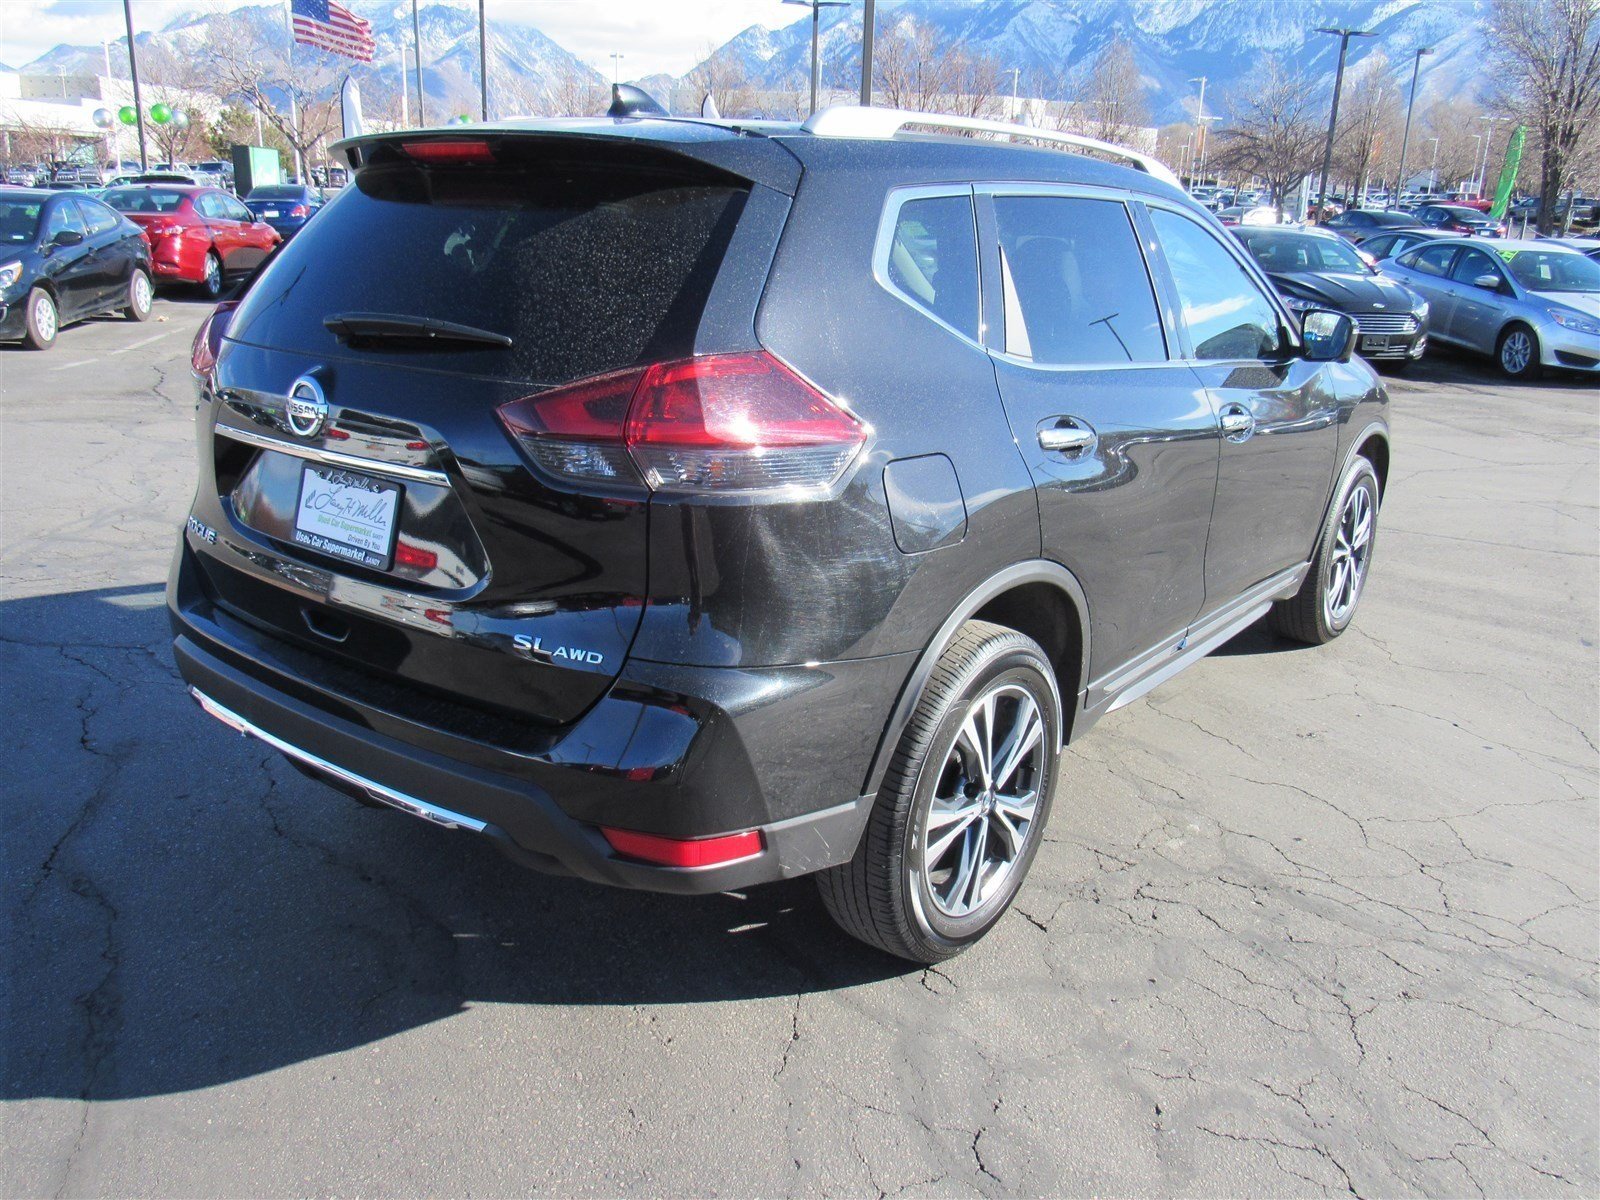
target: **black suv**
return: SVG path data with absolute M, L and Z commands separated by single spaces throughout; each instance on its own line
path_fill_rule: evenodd
M 177 662 L 203 709 L 353 796 L 494 838 L 520 863 L 614 885 L 706 893 L 816 872 L 827 908 L 848 931 L 901 957 L 935 962 L 980 938 L 1010 904 L 1043 837 L 1064 744 L 1268 613 L 1288 637 L 1324 643 L 1348 626 L 1367 576 L 1389 452 L 1384 387 L 1352 354 L 1350 319 L 1327 311 L 1292 314 L 1242 248 L 1150 159 L 1128 165 L 1004 140 L 1016 127 L 871 109 L 826 110 L 802 126 L 624 115 L 375 135 L 344 143 L 353 181 L 195 340 L 201 480 L 168 584 Z

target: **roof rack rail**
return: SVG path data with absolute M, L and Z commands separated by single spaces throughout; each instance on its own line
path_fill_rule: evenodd
M 802 130 L 816 136 L 850 138 L 890 139 L 910 126 L 967 130 L 1017 137 L 1093 151 L 1125 160 L 1155 178 L 1183 190 L 1177 176 L 1163 163 L 1154 157 L 1125 147 L 1075 134 L 983 118 L 853 105 L 832 105 L 815 112 L 802 126 Z

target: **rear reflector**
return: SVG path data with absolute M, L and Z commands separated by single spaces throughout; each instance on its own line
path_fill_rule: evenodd
M 724 864 L 754 856 L 763 850 L 763 839 L 759 830 L 700 839 L 676 839 L 638 832 L 602 827 L 601 832 L 616 854 L 656 865 L 675 867 L 700 867 Z
M 484 164 L 494 163 L 495 157 L 488 143 L 481 140 L 428 140 L 402 143 L 401 148 L 411 159 L 433 165 Z
M 550 473 L 580 482 L 644 484 L 656 492 L 697 494 L 774 493 L 801 499 L 827 492 L 842 476 L 867 438 L 867 428 L 855 417 L 767 352 L 702 356 L 598 376 L 512 402 L 499 410 L 500 418 L 535 464 Z

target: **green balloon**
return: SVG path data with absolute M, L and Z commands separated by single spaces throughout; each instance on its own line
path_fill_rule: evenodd
M 123 105 L 118 112 L 118 118 L 123 125 L 132 126 L 136 124 L 138 119 L 138 115 L 136 109 L 131 105 Z
M 166 104 L 158 103 L 151 107 L 150 116 L 153 122 L 159 125 L 164 125 L 171 119 L 172 113 L 170 108 Z

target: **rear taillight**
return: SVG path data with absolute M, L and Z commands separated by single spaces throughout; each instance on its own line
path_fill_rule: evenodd
M 240 301 L 223 301 L 206 317 L 197 331 L 191 350 L 191 366 L 196 375 L 208 374 L 215 365 L 221 342 L 231 321 L 233 311 L 239 306 Z
M 296 204 L 288 211 L 288 216 L 294 218 L 305 218 L 308 214 L 308 207 L 303 204 Z
M 768 353 L 756 352 L 698 357 L 595 377 L 512 402 L 498 410 L 502 421 L 534 464 L 552 475 L 584 483 L 644 484 L 653 491 L 690 494 L 773 493 L 821 495 L 838 482 L 867 438 L 867 429 L 859 420 Z

